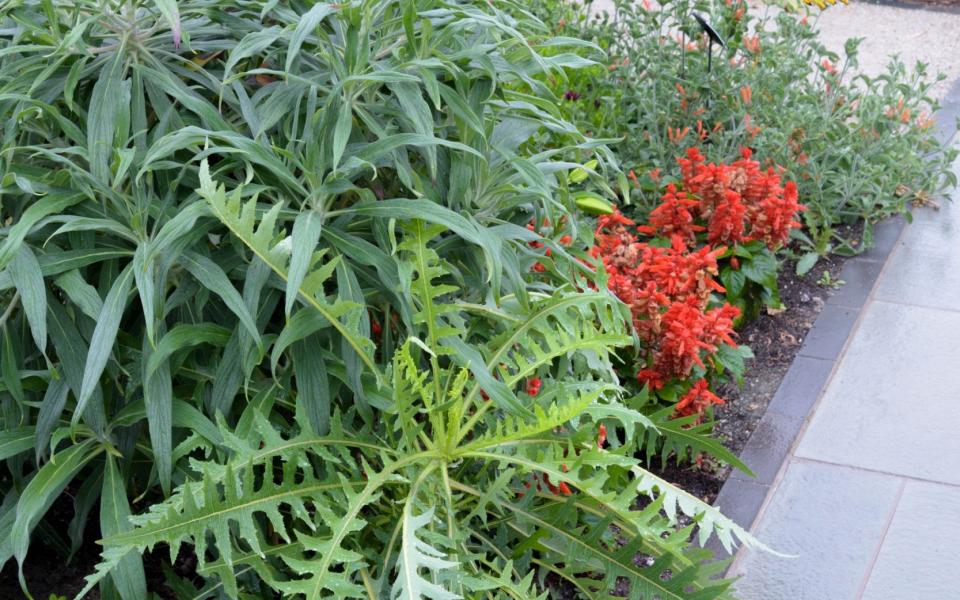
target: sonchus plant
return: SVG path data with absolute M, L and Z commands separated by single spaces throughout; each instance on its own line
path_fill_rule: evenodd
M 399 232 L 398 254 L 414 305 L 412 336 L 398 346 L 378 386 L 371 381 L 373 419 L 365 425 L 354 406 L 335 413 L 327 433 L 318 436 L 301 401 L 289 420 L 257 403 L 249 404 L 235 429 L 220 423 L 222 457 L 191 460 L 191 478 L 146 513 L 132 518 L 133 529 L 104 538 L 104 559 L 91 585 L 132 555 L 165 543 L 175 558 L 182 544 L 190 543 L 199 561 L 198 572 L 213 577 L 205 592 L 221 587 L 230 598 L 265 585 L 289 598 L 525 598 L 535 596 L 549 574 L 591 598 L 612 592 L 619 577 L 627 580 L 634 597 L 653 598 L 717 597 L 730 582 L 712 582 L 687 545 L 695 526 L 702 540 L 716 533 L 728 548 L 737 539 L 753 544 L 749 535 L 714 509 L 650 473 L 626 450 L 635 437 L 654 425 L 619 402 L 610 351 L 630 343 L 628 313 L 606 293 L 559 290 L 551 297 L 534 296 L 526 309 L 506 298 L 500 310 L 504 318 L 488 320 L 485 328 L 469 331 L 467 308 L 449 301 L 459 289 L 448 284 L 451 269 L 431 246 L 444 228 L 412 219 Z M 272 215 L 266 214 L 251 237 L 234 219 L 254 218 L 254 201 L 231 204 L 223 190 L 211 185 L 203 169 L 200 192 L 242 239 L 272 239 Z M 283 277 L 282 243 L 251 248 Z M 609 448 L 598 435 L 609 427 L 623 430 L 628 444 Z M 319 260 L 304 281 L 322 280 L 330 269 Z M 636 566 L 637 554 L 655 557 L 652 566 Z M 693 519 L 686 527 L 677 526 L 678 511 Z M 636 511 L 638 494 L 651 501 Z
M 518 4 L 441 0 L 357 0 L 341 3 L 205 0 L 79 1 L 0 3 L 0 476 L 0 564 L 13 563 L 26 594 L 41 561 L 64 560 L 102 537 L 104 560 L 90 581 L 104 598 L 142 600 L 165 584 L 180 597 L 534 597 L 562 584 L 596 598 L 627 577 L 634 595 L 707 598 L 724 592 L 686 549 L 692 527 L 731 543 L 743 534 L 711 508 L 644 471 L 632 453 L 665 430 L 621 405 L 610 352 L 632 342 L 628 319 L 585 250 L 593 241 L 567 185 L 572 171 L 594 178 L 600 192 L 611 153 L 564 120 L 547 83 L 588 62 L 574 52 L 582 41 L 556 37 Z M 636 567 L 636 554 L 653 557 L 653 567 Z M 549 235 L 526 228 L 550 221 Z M 167 561 L 157 545 L 184 559 Z M 638 494 L 650 501 L 634 511 Z M 681 527 L 678 511 L 694 520 Z

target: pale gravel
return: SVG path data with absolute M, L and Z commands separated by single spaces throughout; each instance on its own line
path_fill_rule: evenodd
M 949 90 L 953 82 L 960 78 L 960 13 L 922 9 L 913 9 L 879 5 L 861 2 L 852 2 L 848 5 L 834 5 L 811 19 L 820 32 L 822 42 L 829 49 L 842 55 L 845 41 L 853 37 L 863 37 L 858 58 L 861 72 L 871 76 L 881 74 L 892 57 L 897 54 L 910 69 L 918 61 L 928 63 L 928 73 L 932 76 L 941 71 L 948 77 L 931 90 L 934 97 L 943 98 Z M 612 10 L 613 0 L 593 0 L 592 11 Z M 756 14 L 765 10 L 764 6 L 755 0 L 750 0 L 751 10 Z

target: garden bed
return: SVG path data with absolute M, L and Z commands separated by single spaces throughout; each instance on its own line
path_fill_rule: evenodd
M 765 312 L 739 331 L 739 341 L 751 348 L 756 358 L 748 362 L 743 387 L 730 383 L 722 385 L 716 392 L 725 399 L 725 404 L 715 407 L 714 433 L 727 449 L 739 456 L 759 423 L 817 317 L 836 288 L 818 284 L 826 271 L 835 278 L 849 258 L 832 255 L 822 260 L 807 274 L 798 277 L 792 269 L 786 269 L 780 274 L 779 281 L 781 296 L 786 309 L 781 312 Z M 681 465 L 671 462 L 661 470 L 663 477 L 712 504 L 733 469 L 708 460 L 699 464 Z

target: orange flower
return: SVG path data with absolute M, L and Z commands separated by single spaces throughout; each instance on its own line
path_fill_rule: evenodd
M 744 104 L 749 105 L 751 104 L 752 94 L 752 90 L 750 86 L 744 86 L 740 88 L 740 94 Z
M 752 54 L 759 54 L 761 50 L 760 44 L 760 40 L 759 36 L 744 36 L 742 40 L 742 44 L 745 50 Z
M 679 127 L 675 129 L 669 127 L 667 128 L 668 138 L 673 145 L 679 145 L 682 140 L 686 137 L 690 130 L 690 127 L 686 127 L 681 131 Z

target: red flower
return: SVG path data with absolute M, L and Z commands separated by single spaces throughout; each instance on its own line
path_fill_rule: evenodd
M 701 379 L 694 384 L 683 398 L 679 401 L 675 407 L 675 411 L 678 416 L 687 416 L 695 414 L 702 414 L 704 410 L 710 406 L 724 404 L 723 400 L 711 392 L 708 388 L 708 384 L 705 379 Z
M 527 381 L 526 388 L 526 393 L 531 396 L 536 396 L 539 392 L 541 388 L 542 383 L 540 377 L 534 377 Z
M 739 194 L 731 190 L 725 190 L 726 201 L 717 205 L 709 224 L 708 241 L 712 244 L 735 244 L 742 240 L 744 231 L 744 220 L 746 213 L 746 208 L 742 203 Z
M 601 423 L 598 428 L 597 444 L 598 448 L 602 449 L 605 446 L 607 438 L 607 432 L 605 424 Z
M 695 232 L 702 231 L 703 227 L 695 224 L 693 213 L 698 204 L 696 200 L 691 199 L 683 192 L 678 192 L 675 185 L 669 184 L 660 205 L 650 212 L 647 225 L 636 228 L 642 233 L 667 237 L 677 235 L 685 241 L 691 243 L 695 240 Z

